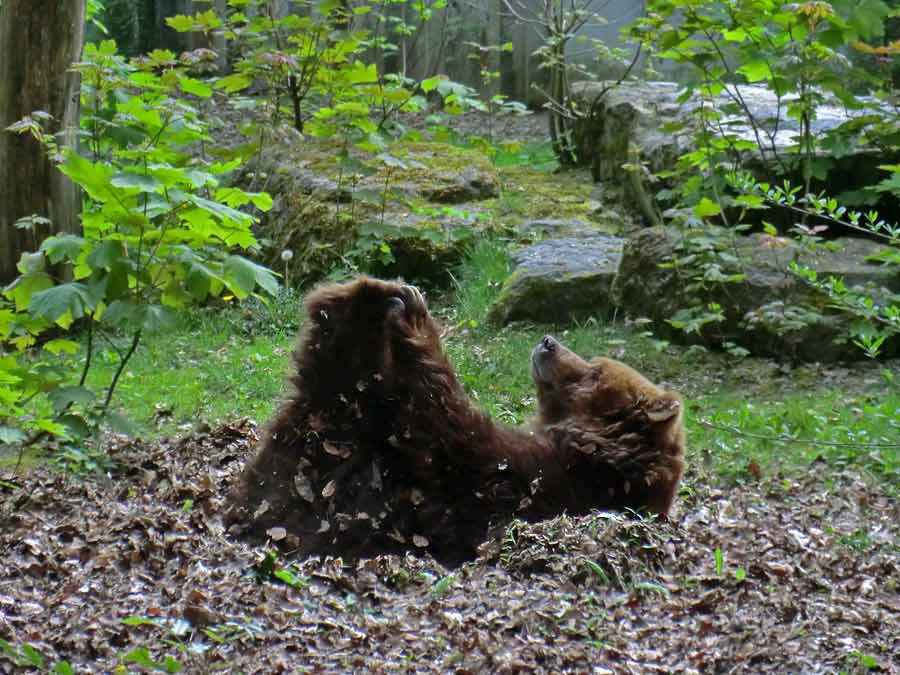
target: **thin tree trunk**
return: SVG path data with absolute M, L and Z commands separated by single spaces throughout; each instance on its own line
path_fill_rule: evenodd
M 47 160 L 40 145 L 28 135 L 17 135 L 3 130 L 34 111 L 45 111 L 54 116 L 49 131 L 57 133 L 60 145 L 73 145 L 76 141 L 79 106 L 79 76 L 67 70 L 81 55 L 84 37 L 85 5 L 84 0 L 3 0 L 0 6 L 0 283 L 6 283 L 17 275 L 16 265 L 22 252 L 32 249 L 53 232 L 79 232 L 80 195 L 76 187 Z M 16 221 L 33 214 L 51 220 L 50 226 L 38 226 L 33 233 L 14 227 Z
M 486 23 L 484 29 L 484 45 L 497 48 L 501 47 L 501 35 L 502 31 L 501 20 L 501 9 L 499 0 L 490 0 L 484 3 Z M 486 65 L 489 72 L 494 73 L 499 73 L 501 69 L 501 60 L 500 53 L 496 48 L 488 52 Z M 492 97 L 500 92 L 500 79 L 492 80 L 489 85 L 483 93 L 484 97 Z

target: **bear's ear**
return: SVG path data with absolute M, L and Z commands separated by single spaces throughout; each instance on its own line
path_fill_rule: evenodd
M 665 395 L 654 400 L 646 402 L 642 407 L 649 421 L 655 424 L 669 421 L 677 417 L 681 411 L 681 403 L 678 398 L 670 395 Z

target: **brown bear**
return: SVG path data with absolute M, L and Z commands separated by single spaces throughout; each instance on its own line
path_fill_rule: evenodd
M 304 553 L 319 552 L 351 556 L 423 546 L 440 558 L 455 562 L 472 556 L 491 524 L 516 516 L 528 519 L 583 513 L 595 508 L 631 508 L 667 517 L 683 468 L 684 435 L 679 397 L 656 387 L 637 372 L 612 359 L 583 360 L 548 335 L 532 353 L 532 367 L 541 413 L 533 429 L 516 429 L 497 424 L 471 403 L 442 349 L 438 328 L 417 288 L 363 277 L 347 284 L 321 286 L 306 299 L 309 321 L 295 352 L 293 391 L 265 432 L 258 455 L 247 466 L 234 493 L 229 520 L 237 529 L 261 536 L 288 533 L 282 542 Z

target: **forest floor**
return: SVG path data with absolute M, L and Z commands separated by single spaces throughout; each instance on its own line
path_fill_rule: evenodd
M 248 422 L 157 443 L 110 439 L 110 453 L 118 468 L 107 476 L 80 478 L 38 467 L 25 477 L 6 473 L 0 480 L 4 498 L 0 515 L 0 635 L 5 636 L 0 672 L 41 662 L 34 672 L 114 672 L 277 673 L 285 672 L 632 673 L 664 672 L 761 673 L 900 672 L 900 513 L 897 502 L 852 471 L 817 471 L 728 486 L 691 467 L 671 525 L 601 513 L 578 519 L 563 517 L 537 524 L 515 523 L 482 547 L 480 559 L 449 570 L 426 556 L 383 556 L 361 561 L 275 558 L 227 535 L 219 520 L 229 485 L 251 451 L 258 430 Z

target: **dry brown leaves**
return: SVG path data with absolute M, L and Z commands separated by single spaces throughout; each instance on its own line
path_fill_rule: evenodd
M 383 556 L 350 564 L 335 560 L 276 560 L 277 578 L 260 582 L 253 571 L 265 554 L 225 535 L 219 519 L 228 486 L 252 448 L 254 429 L 244 424 L 151 447 L 122 441 L 109 449 L 121 468 L 113 477 L 80 479 L 44 471 L 0 481 L 0 637 L 17 646 L 32 644 L 49 662 L 66 658 L 78 672 L 110 672 L 128 652 L 145 647 L 156 660 L 171 654 L 186 672 L 550 672 L 633 673 L 664 672 L 826 673 L 900 670 L 900 511 L 897 503 L 857 476 L 820 466 L 801 480 L 773 479 L 732 488 L 708 487 L 713 481 L 688 475 L 689 497 L 681 501 L 672 525 L 602 514 L 501 528 L 477 561 L 450 571 L 424 556 Z M 0 671 L 16 669 L 11 660 L 0 654 Z

